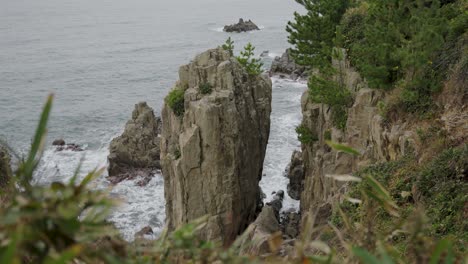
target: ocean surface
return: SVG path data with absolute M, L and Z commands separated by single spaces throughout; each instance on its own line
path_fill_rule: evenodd
M 270 51 L 264 59 L 266 69 L 275 56 L 279 56 L 288 46 L 285 25 L 301 7 L 292 0 L 121 0 L 0 0 L 0 139 L 4 140 L 20 154 L 27 152 L 42 107 L 48 94 L 53 93 L 55 97 L 48 135 L 48 145 L 35 179 L 35 184 L 48 184 L 55 181 L 65 181 L 69 179 L 79 162 L 83 159 L 82 173 L 106 165 L 109 141 L 123 131 L 124 126 L 137 102 L 146 101 L 159 114 L 164 97 L 178 79 L 177 73 L 179 66 L 188 63 L 196 54 L 220 45 L 231 35 L 237 51 L 250 41 L 256 48 L 257 55 L 265 51 Z M 270 199 L 272 192 L 281 189 L 286 190 L 287 180 L 284 176 L 284 170 L 288 163 L 293 150 L 300 148 L 294 130 L 300 120 L 300 96 L 306 88 L 306 84 L 273 78 L 273 102 L 272 125 L 261 187 Z M 163 228 L 165 218 L 164 207 L 163 181 L 161 175 L 156 175 L 146 187 L 137 187 L 133 181 L 125 181 L 112 188 L 111 195 L 119 198 L 123 201 L 110 218 L 122 232 L 125 239 L 132 240 L 135 232 L 150 224 L 157 233 Z M 221 31 L 224 25 L 235 23 L 240 18 L 252 19 L 262 30 L 248 33 L 230 34 Z M 83 152 L 56 152 L 49 143 L 56 138 L 63 138 L 69 143 L 75 143 L 85 147 Z M 96 188 L 110 188 L 104 175 L 94 183 Z M 297 208 L 298 203 L 287 196 L 283 208 Z

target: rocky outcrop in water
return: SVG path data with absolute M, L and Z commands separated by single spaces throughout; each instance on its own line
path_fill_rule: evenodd
M 294 80 L 301 78 L 307 78 L 308 72 L 306 67 L 298 65 L 294 60 L 291 55 L 291 50 L 287 49 L 282 55 L 281 57 L 276 57 L 272 63 L 270 70 L 270 75 L 278 75 L 281 77 L 286 77 L 290 78 Z
M 83 151 L 83 149 L 80 145 L 72 143 L 66 143 L 65 140 L 61 139 L 57 139 L 53 141 L 52 145 L 56 147 L 56 151 L 72 151 L 79 152 Z
M 209 220 L 204 229 L 200 231 L 200 236 L 205 239 L 212 240 L 220 239 L 226 243 L 231 242 L 239 234 L 255 219 L 261 193 L 259 185 L 262 175 L 262 168 L 269 135 L 272 92 L 272 85 L 268 76 L 252 76 L 227 52 L 219 48 L 206 51 L 199 55 L 189 64 L 181 67 L 179 71 L 179 80 L 166 100 L 162 112 L 163 127 L 161 142 L 161 160 L 164 178 L 165 190 L 167 225 L 170 230 L 208 214 Z M 181 94 L 182 103 L 169 105 L 177 94 Z M 175 111 L 172 107 L 183 106 Z
M 110 153 L 108 157 L 109 165 L 108 171 L 112 182 L 116 183 L 139 173 L 147 176 L 153 169 L 160 169 L 160 140 L 159 135 L 161 128 L 161 123 L 160 119 L 155 117 L 153 110 L 144 102 L 136 105 L 131 118 L 127 123 L 124 131 L 122 135 L 113 139 L 110 145 Z
M 223 30 L 226 32 L 238 32 L 236 33 L 251 31 L 256 30 L 260 30 L 260 28 L 254 23 L 251 20 L 245 21 L 241 18 L 240 18 L 238 23 L 230 25 L 226 25 Z
M 295 150 L 292 155 L 290 163 L 286 171 L 286 176 L 290 179 L 287 187 L 288 195 L 292 198 L 296 200 L 300 200 L 300 196 L 304 187 L 304 167 L 303 163 L 302 154 L 300 151 Z
M 12 177 L 11 162 L 10 154 L 9 154 L 7 149 L 4 147 L 0 145 L 0 189 L 1 189 L 7 186 L 9 181 Z

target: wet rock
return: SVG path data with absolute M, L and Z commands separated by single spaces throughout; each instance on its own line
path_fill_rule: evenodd
M 301 78 L 307 78 L 308 72 L 306 67 L 298 65 L 293 59 L 291 55 L 291 50 L 287 49 L 282 55 L 281 57 L 276 57 L 273 62 L 270 69 L 270 76 L 278 75 L 282 78 L 288 77 L 294 80 Z
M 261 192 L 258 182 L 262 179 L 263 162 L 269 135 L 272 85 L 270 80 L 266 75 L 252 76 L 227 52 L 220 48 L 207 51 L 199 55 L 189 64 L 181 67 L 179 71 L 179 81 L 174 89 L 184 90 L 184 115 L 177 115 L 166 102 L 163 108 L 162 115 L 161 157 L 165 189 L 167 225 L 171 230 L 203 216 L 209 215 L 208 223 L 199 234 L 202 239 L 209 240 L 219 239 L 227 244 L 231 242 L 256 218 Z M 201 94 L 198 85 L 210 83 L 213 91 L 209 94 Z
M 110 145 L 110 153 L 108 157 L 109 165 L 108 171 L 110 177 L 130 174 L 134 172 L 143 170 L 150 171 L 156 169 L 160 169 L 160 139 L 158 135 L 160 131 L 161 122 L 159 118 L 156 118 L 153 111 L 144 101 L 136 105 L 131 118 L 127 123 L 124 131 L 122 135 L 113 139 Z
M 72 143 L 69 144 L 57 145 L 56 150 L 57 151 L 71 151 L 78 152 L 85 151 L 80 147 L 82 146 Z
M 290 163 L 286 171 L 286 175 L 289 179 L 289 182 L 287 186 L 288 195 L 292 198 L 296 200 L 300 200 L 300 197 L 304 187 L 304 166 L 302 156 L 302 152 L 295 150 L 292 155 Z
M 281 210 L 283 205 L 284 195 L 284 191 L 282 190 L 277 191 L 279 192 L 275 192 L 273 193 L 274 195 L 271 201 L 267 203 L 266 204 L 266 205 L 271 206 L 274 210 L 277 219 L 279 222 L 279 213 Z
M 9 153 L 8 150 L 4 147 L 0 145 L 0 189 L 1 189 L 7 186 L 9 181 L 10 180 L 12 176 L 11 163 L 11 158 Z
M 113 185 L 115 185 L 123 181 L 128 180 L 134 180 L 138 178 L 139 179 L 136 183 L 136 186 L 143 187 L 147 185 L 155 175 L 156 171 L 152 169 L 137 169 L 131 168 L 126 171 L 126 172 L 111 176 L 106 177 L 109 182 Z
M 67 143 L 62 139 L 57 139 L 53 141 L 52 145 L 55 146 L 63 146 Z
M 145 238 L 145 236 L 151 236 L 155 233 L 153 233 L 153 229 L 149 226 L 147 226 L 143 228 L 133 236 L 136 238 L 134 239 Z
M 258 26 L 250 20 L 246 21 L 245 21 L 241 18 L 240 18 L 238 23 L 231 25 L 226 25 L 223 30 L 226 32 L 237 32 L 237 33 L 250 31 L 255 30 L 260 30 Z
M 263 51 L 260 55 L 260 57 L 267 57 L 269 55 L 269 51 L 267 50 L 265 51 Z

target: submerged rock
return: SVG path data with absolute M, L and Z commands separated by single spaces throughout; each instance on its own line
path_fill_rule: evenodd
M 220 48 L 207 51 L 199 55 L 189 64 L 181 67 L 179 71 L 180 80 L 173 91 L 183 92 L 183 109 L 173 110 L 166 100 L 162 112 L 163 127 L 161 142 L 161 158 L 165 188 L 167 226 L 171 230 L 208 214 L 208 223 L 199 235 L 206 240 L 220 239 L 226 243 L 233 241 L 255 218 L 261 195 L 259 184 L 262 176 L 263 162 L 269 135 L 272 92 L 271 80 L 265 75 L 252 76 L 227 52 Z M 202 92 L 200 87 L 211 87 L 209 93 Z
M 147 236 L 153 236 L 154 233 L 152 228 L 149 226 L 147 226 L 143 228 L 138 232 L 134 235 L 135 239 L 144 239 L 146 235 Z
M 292 198 L 296 200 L 300 200 L 300 197 L 304 187 L 304 166 L 302 156 L 302 152 L 295 150 L 292 155 L 290 164 L 289 164 L 285 175 L 289 178 L 289 182 L 287 187 L 288 195 Z
M 72 151 L 79 152 L 84 151 L 82 147 L 79 145 L 72 143 L 68 144 L 59 145 L 57 146 L 56 151 Z
M 6 148 L 0 145 L 0 189 L 1 189 L 7 186 L 9 181 L 10 180 L 12 176 L 11 163 L 11 157 Z
M 226 25 L 223 30 L 226 32 L 237 32 L 237 33 L 250 31 L 255 30 L 260 30 L 258 26 L 250 20 L 246 21 L 245 21 L 241 18 L 240 18 L 238 23 L 230 25 Z
M 291 50 L 287 49 L 282 55 L 281 57 L 276 57 L 272 63 L 270 70 L 270 75 L 278 75 L 283 78 L 287 76 L 292 79 L 295 80 L 299 78 L 307 78 L 307 74 L 308 72 L 306 67 L 298 65 L 293 59 L 291 55 Z
M 132 115 L 132 119 L 126 123 L 125 130 L 121 136 L 113 139 L 110 145 L 110 153 L 108 157 L 109 165 L 108 171 L 110 177 L 118 177 L 126 179 L 125 175 L 134 175 L 136 171 L 146 170 L 146 173 L 160 168 L 160 139 L 158 135 L 160 131 L 160 119 L 155 117 L 153 110 L 144 102 L 142 102 L 136 105 Z
M 62 139 L 57 139 L 53 141 L 52 145 L 55 146 L 63 146 L 67 143 Z

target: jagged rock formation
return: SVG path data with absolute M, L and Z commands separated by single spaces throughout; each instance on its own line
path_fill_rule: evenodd
M 7 186 L 9 180 L 12 176 L 11 165 L 11 159 L 7 149 L 0 145 L 0 189 L 1 189 Z
M 288 76 L 290 78 L 294 80 L 301 78 L 307 78 L 308 72 L 306 67 L 298 65 L 293 59 L 291 55 L 291 50 L 287 49 L 282 55 L 281 57 L 276 57 L 272 63 L 270 70 L 270 75 L 278 75 L 284 77 Z
M 122 135 L 112 140 L 110 147 L 110 153 L 108 157 L 109 163 L 109 176 L 129 175 L 136 171 L 144 169 L 160 169 L 160 139 L 158 135 L 160 132 L 161 123 L 160 119 L 155 117 L 153 110 L 144 102 L 142 102 L 136 105 L 132 115 L 132 119 L 127 122 L 125 129 Z
M 241 254 L 254 255 L 260 256 L 264 254 L 273 253 L 270 245 L 270 241 L 276 239 L 274 238 L 275 232 L 278 236 L 281 230 L 279 214 L 282 206 L 284 195 L 284 191 L 278 191 L 271 201 L 264 207 L 257 218 L 247 229 L 234 246 L 240 249 Z
M 162 111 L 163 126 L 161 144 L 161 158 L 165 187 L 167 225 L 170 230 L 205 215 L 210 215 L 207 226 L 199 233 L 203 239 L 221 239 L 228 244 L 255 219 L 257 207 L 260 202 L 261 192 L 258 184 L 262 176 L 262 170 L 269 133 L 270 123 L 272 85 L 268 76 L 249 76 L 240 64 L 223 49 L 219 48 L 206 51 L 199 55 L 189 64 L 181 67 L 179 71 L 179 80 L 175 88 L 183 91 L 183 115 L 178 114 L 169 106 L 167 98 Z M 208 93 L 202 92 L 200 87 L 212 87 Z
M 292 198 L 296 200 L 300 200 L 300 196 L 302 192 L 304 183 L 303 184 L 304 178 L 304 168 L 302 156 L 301 152 L 295 150 L 292 155 L 290 163 L 286 171 L 286 175 L 289 179 L 289 182 L 287 188 L 288 195 Z
M 251 20 L 245 21 L 241 18 L 240 18 L 238 23 L 230 25 L 226 25 L 223 30 L 226 32 L 238 32 L 236 33 L 251 31 L 256 30 L 260 30 L 260 28 L 254 23 Z
M 345 191 L 343 185 L 326 175 L 332 175 L 349 174 L 374 163 L 396 160 L 412 152 L 420 156 L 424 147 L 416 132 L 421 127 L 409 120 L 399 117 L 389 122 L 382 117 L 379 103 L 385 105 L 394 97 L 392 93 L 368 88 L 366 83 L 347 61 L 334 61 L 334 66 L 343 70 L 343 81 L 354 97 L 354 104 L 348 109 L 346 128 L 342 131 L 333 126 L 330 106 L 310 102 L 308 91 L 304 92 L 302 99 L 303 124 L 318 140 L 309 144 L 302 144 L 302 149 L 304 164 L 304 190 L 301 195 L 301 211 L 303 215 L 308 212 L 312 212 L 316 214 L 319 209 L 336 201 L 338 195 Z M 333 150 L 325 143 L 327 139 L 347 145 L 359 151 L 362 155 L 352 156 L 343 152 Z M 452 134 L 462 135 L 468 133 L 468 127 L 461 122 L 450 123 L 454 126 Z M 444 120 L 445 114 L 453 110 L 443 112 L 438 122 L 443 122 L 442 127 L 448 127 L 450 120 Z M 457 116 L 467 116 L 467 110 L 465 106 L 457 108 Z M 327 208 L 325 217 L 331 209 Z M 460 135 L 461 141 L 465 139 Z

